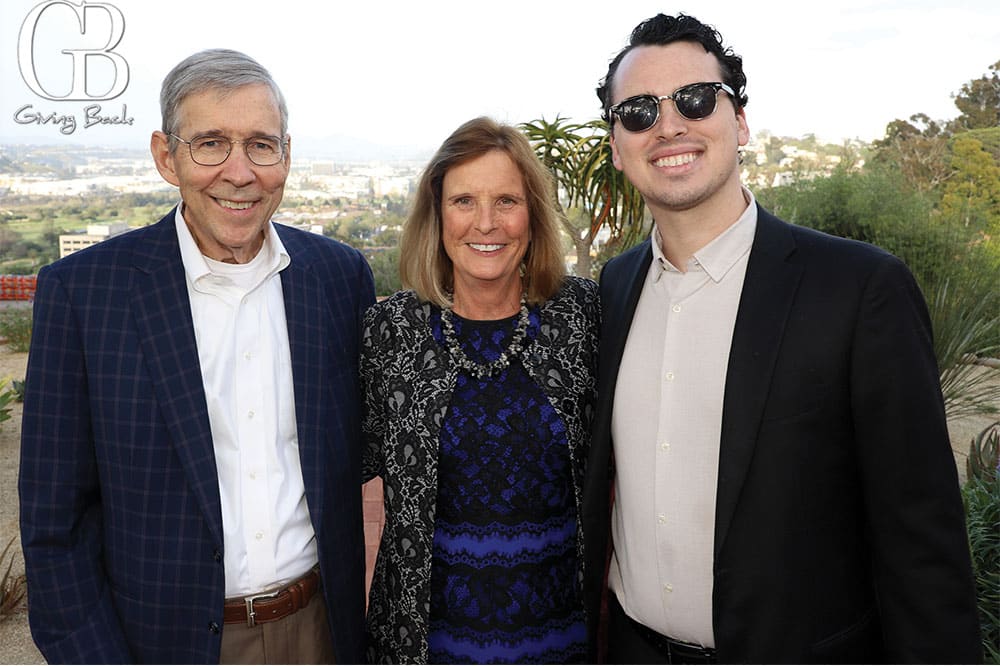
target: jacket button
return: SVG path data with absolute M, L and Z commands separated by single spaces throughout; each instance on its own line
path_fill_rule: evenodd
M 213 553 L 213 557 L 215 562 L 220 562 L 223 560 L 223 556 L 221 550 L 217 549 L 215 549 Z
M 213 634 L 220 634 L 220 628 L 217 622 L 211 621 L 208 625 L 209 631 Z

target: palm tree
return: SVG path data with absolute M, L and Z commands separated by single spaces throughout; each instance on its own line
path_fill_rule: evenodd
M 610 233 L 609 245 L 628 246 L 643 232 L 644 205 L 641 196 L 613 165 L 611 159 L 608 126 L 604 121 L 596 120 L 585 123 L 574 123 L 558 116 L 551 122 L 541 119 L 521 124 L 521 128 L 532 144 L 539 157 L 553 175 L 557 186 L 556 205 L 564 229 L 573 241 L 577 256 L 576 274 L 586 276 L 591 274 L 591 249 L 599 231 L 606 226 Z

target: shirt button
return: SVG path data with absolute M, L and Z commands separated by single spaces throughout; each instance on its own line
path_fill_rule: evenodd
M 257 532 L 255 535 L 255 539 L 260 540 L 263 538 L 263 533 L 261 532 Z
M 665 372 L 665 377 L 666 381 L 673 381 L 675 377 L 674 373 L 672 372 L 667 372 L 666 374 Z
M 662 442 L 660 446 L 660 448 L 664 451 L 668 451 L 670 447 L 670 446 L 669 442 Z
M 252 419 L 253 418 L 255 413 L 254 412 L 253 410 L 249 410 L 247 415 L 248 419 Z
M 672 592 L 673 588 L 671 584 L 666 584 L 663 586 L 664 592 L 668 593 Z
M 666 515 L 661 513 L 660 515 L 659 513 L 657 519 L 659 524 L 664 525 L 662 524 L 666 524 L 667 520 Z
M 672 310 L 674 313 L 680 313 L 682 310 L 682 306 L 678 304 L 674 304 L 676 305 L 673 305 Z
M 256 472 L 250 472 L 249 474 L 249 478 L 252 480 L 256 480 L 257 479 L 257 475 Z
M 245 352 L 244 355 L 244 359 L 249 361 L 252 357 L 251 353 L 249 352 Z

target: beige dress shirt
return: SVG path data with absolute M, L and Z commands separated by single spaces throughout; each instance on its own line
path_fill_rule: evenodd
M 712 609 L 714 525 L 723 400 L 730 346 L 748 259 L 756 227 L 757 211 L 751 192 L 744 190 L 749 207 L 733 225 L 696 253 L 682 273 L 664 258 L 656 225 L 650 238 L 653 256 L 631 326 L 617 379 L 612 425 L 616 470 L 612 530 L 614 549 L 608 583 L 626 612 L 634 619 L 670 638 L 714 648 Z

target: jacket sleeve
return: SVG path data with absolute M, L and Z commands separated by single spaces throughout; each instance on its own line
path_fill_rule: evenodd
M 378 316 L 381 310 L 380 305 L 369 309 L 365 316 L 361 340 L 360 367 L 363 418 L 362 423 L 363 444 L 362 461 L 362 481 L 366 482 L 383 473 L 383 452 L 386 429 L 383 389 L 384 383 L 381 379 L 380 355 L 386 353 L 387 343 L 385 338 L 390 332 L 383 316 Z
M 890 663 L 979 663 L 981 659 L 978 618 L 964 515 L 943 405 L 928 313 L 922 296 L 908 269 L 894 257 L 885 257 L 866 284 L 855 331 L 851 367 L 851 405 L 874 555 L 873 566 L 884 637 Z
M 28 585 L 30 627 L 34 640 L 48 663 L 128 663 L 132 660 L 111 599 L 108 581 L 104 571 L 101 491 L 89 410 L 86 364 L 79 328 L 64 287 L 54 274 L 44 269 L 39 275 L 33 311 L 33 330 L 26 378 L 19 477 L 21 535 Z

